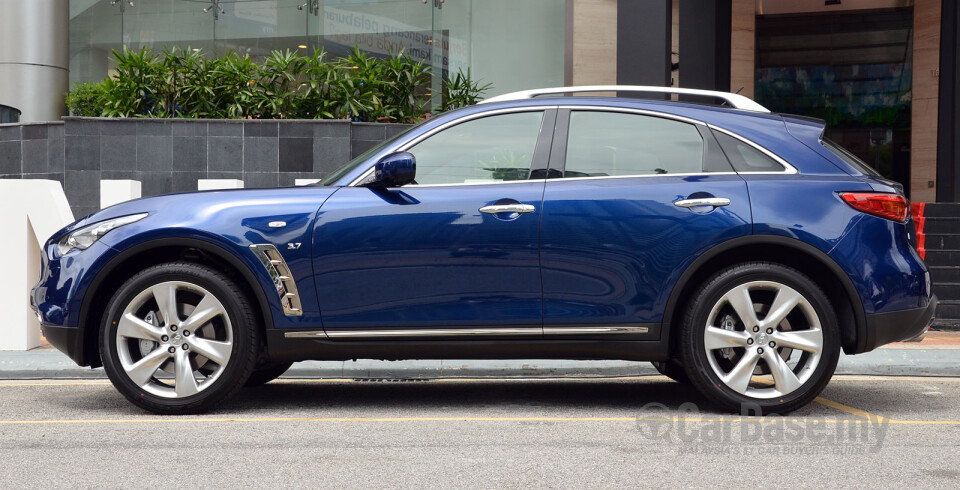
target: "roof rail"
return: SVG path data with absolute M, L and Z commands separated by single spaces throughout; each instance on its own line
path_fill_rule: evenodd
M 527 90 L 509 93 L 493 97 L 479 103 L 487 103 L 507 101 L 528 99 L 544 95 L 558 95 L 570 93 L 595 92 L 633 92 L 690 95 L 716 98 L 723 100 L 734 108 L 758 112 L 770 112 L 767 108 L 744 96 L 727 92 L 693 89 L 651 86 L 613 85 L 561 87 Z

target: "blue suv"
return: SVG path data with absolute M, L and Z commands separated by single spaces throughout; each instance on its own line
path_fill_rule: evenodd
M 664 375 L 693 386 L 721 408 L 737 411 L 747 402 L 766 412 L 787 412 L 812 401 L 831 379 L 841 350 L 851 355 L 925 333 L 936 306 L 927 269 L 914 248 L 914 224 L 901 185 L 882 178 L 853 155 L 823 137 L 824 121 L 771 113 L 755 102 L 735 94 L 666 88 L 613 86 L 546 89 L 509 94 L 428 120 L 366 152 L 312 187 L 215 191 L 153 197 L 123 203 L 92 214 L 56 233 L 45 245 L 42 275 L 30 298 L 48 341 L 83 366 L 103 366 L 116 388 L 133 403 L 155 413 L 194 413 L 208 410 L 243 387 L 266 383 L 300 360 L 490 358 L 621 359 L 653 362 Z M 564 95 L 599 91 L 652 95 L 661 100 Z M 679 93 L 684 102 L 662 100 L 666 93 Z M 691 103 L 706 98 L 723 104 Z

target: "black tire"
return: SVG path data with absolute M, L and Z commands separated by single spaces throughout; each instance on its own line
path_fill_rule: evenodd
M 652 363 L 659 373 L 679 383 L 689 385 L 691 382 L 686 372 L 681 364 L 676 359 L 672 359 L 665 361 L 653 361 Z
M 245 387 L 254 387 L 263 385 L 278 378 L 288 370 L 292 366 L 293 362 L 287 362 L 283 363 L 269 363 L 265 365 L 257 367 L 250 376 L 246 382 Z
M 838 321 L 831 304 L 817 284 L 799 271 L 776 263 L 750 262 L 729 267 L 715 274 L 700 287 L 687 305 L 681 328 L 679 345 L 682 363 L 693 385 L 706 397 L 725 409 L 743 413 L 788 413 L 810 403 L 827 385 L 835 370 L 841 349 Z M 746 328 L 739 314 L 729 314 L 736 309 L 727 298 L 736 298 L 735 292 L 747 291 L 753 311 L 753 321 L 763 322 L 773 305 L 772 299 L 784 291 L 794 298 L 798 292 L 802 300 L 792 307 L 784 320 L 772 326 L 766 325 L 753 334 L 753 327 Z M 707 326 L 723 318 L 725 323 L 711 325 L 733 331 L 743 339 L 743 347 L 719 348 L 714 342 L 709 353 L 706 347 Z M 818 348 L 807 349 L 783 347 L 789 341 L 785 335 L 802 334 L 817 335 L 814 325 L 818 320 L 821 343 Z M 771 372 L 773 365 L 787 366 L 787 361 L 779 362 L 786 356 L 793 360 L 796 354 L 796 367 L 788 366 L 796 379 L 792 379 L 784 370 L 777 378 Z M 744 379 L 747 384 L 742 392 L 734 389 L 721 378 L 716 366 L 722 369 L 724 364 L 731 368 L 723 374 L 734 385 L 743 386 Z M 779 385 L 766 385 L 757 382 L 757 375 L 769 376 L 772 382 L 782 380 L 792 382 Z M 739 363 L 753 357 L 759 359 L 751 370 L 749 362 Z M 734 370 L 749 375 L 733 377 Z M 769 337 L 761 336 L 771 328 L 773 332 Z M 712 335 L 711 339 L 726 337 Z
M 209 411 L 242 388 L 255 367 L 260 347 L 260 326 L 247 295 L 229 278 L 212 268 L 189 262 L 173 262 L 154 266 L 140 272 L 125 282 L 109 302 L 100 332 L 100 352 L 104 368 L 113 385 L 133 404 L 156 414 L 193 414 Z M 124 337 L 118 342 L 118 324 L 126 308 L 134 308 L 134 300 L 141 304 L 138 311 L 154 309 L 147 316 L 162 317 L 158 293 L 150 293 L 165 283 L 176 284 L 172 290 L 179 318 L 183 318 L 183 336 L 172 334 L 165 319 L 162 326 L 154 322 L 152 332 L 168 333 L 163 341 L 138 340 L 144 337 Z M 217 316 L 196 325 L 194 332 L 189 332 L 186 319 L 190 316 L 184 309 L 200 301 L 190 298 L 205 297 L 208 293 L 217 302 Z M 170 352 L 167 360 L 162 361 L 142 385 L 135 383 L 126 369 L 149 356 L 162 357 L 162 348 Z M 162 366 L 180 373 L 179 367 L 185 366 L 182 372 L 194 377 L 198 371 L 206 377 L 199 382 L 184 382 L 182 386 L 193 385 L 192 394 L 180 394 L 160 373 Z M 217 335 L 226 336 L 218 350 L 226 359 L 222 365 L 212 363 L 213 355 L 201 366 L 194 366 L 204 358 L 199 354 L 200 342 L 221 340 Z M 205 366 L 211 366 L 212 374 L 205 373 Z M 183 351 L 184 363 L 180 363 L 180 347 Z M 136 359 L 138 348 L 142 357 Z M 122 354 L 117 345 L 126 350 Z

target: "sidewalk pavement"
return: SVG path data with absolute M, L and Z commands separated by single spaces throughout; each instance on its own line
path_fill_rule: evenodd
M 359 360 L 355 361 L 306 361 L 295 364 L 283 377 L 290 378 L 403 379 L 554 377 L 617 377 L 659 374 L 650 363 L 625 361 L 505 360 L 418 360 L 396 361 Z M 890 344 L 871 352 L 854 356 L 841 355 L 836 373 L 854 375 L 927 376 L 960 376 L 960 332 L 930 332 L 922 342 Z M 78 367 L 63 354 L 48 346 L 28 351 L 0 351 L 0 379 L 42 379 L 105 378 L 104 370 Z

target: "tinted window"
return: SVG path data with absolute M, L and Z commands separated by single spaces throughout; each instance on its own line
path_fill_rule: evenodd
M 826 148 L 857 170 L 866 175 L 881 177 L 881 175 L 873 168 L 847 150 L 831 140 L 824 138 L 822 142 Z
M 579 111 L 571 113 L 565 167 L 565 177 L 619 176 L 686 173 L 702 172 L 704 146 L 702 137 L 694 125 L 663 118 L 624 113 Z
M 736 171 L 741 172 L 779 172 L 784 171 L 784 167 L 780 164 L 768 156 L 751 145 L 720 131 L 713 131 L 724 152 Z
M 497 182 L 527 179 L 540 131 L 543 116 L 543 112 L 525 112 L 490 116 L 465 122 L 444 130 L 419 143 L 409 150 L 416 158 L 416 180 L 418 184 L 443 184 Z

